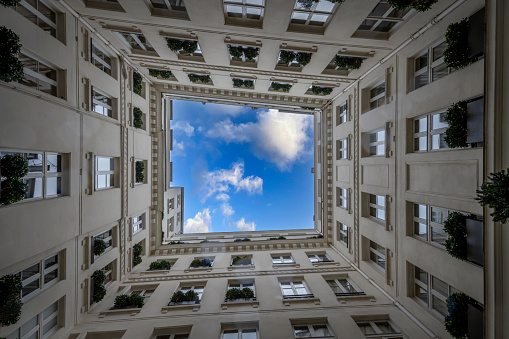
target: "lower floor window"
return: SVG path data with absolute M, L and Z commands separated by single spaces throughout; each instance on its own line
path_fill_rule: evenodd
M 257 339 L 258 337 L 257 333 L 257 329 L 241 329 L 237 330 L 224 330 L 222 335 L 222 339 Z
M 293 327 L 295 338 L 326 338 L 328 337 L 333 338 L 334 336 L 326 324 L 310 324 L 308 325 L 294 325 Z
M 370 249 L 369 247 L 370 253 L 370 260 L 380 267 L 381 269 L 385 270 L 386 266 L 385 252 L 386 250 L 385 248 L 372 241 L 370 241 Z
M 19 328 L 6 337 L 6 339 L 16 339 L 23 338 L 36 339 L 49 338 L 51 334 L 58 328 L 59 324 L 58 314 L 59 312 L 59 302 L 57 301 L 49 306 L 42 312 L 31 319 L 25 323 Z

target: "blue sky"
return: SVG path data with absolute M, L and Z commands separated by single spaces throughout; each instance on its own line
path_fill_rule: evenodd
M 173 150 L 171 154 L 173 165 L 173 186 L 184 186 L 184 233 L 264 230 L 313 229 L 313 175 L 311 171 L 313 164 L 313 120 L 312 115 L 280 113 L 276 110 L 260 109 L 255 111 L 249 107 L 234 106 L 175 100 L 173 107 Z

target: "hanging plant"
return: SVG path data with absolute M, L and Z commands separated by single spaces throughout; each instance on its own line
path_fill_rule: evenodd
M 444 326 L 447 331 L 452 337 L 458 339 L 462 339 L 467 338 L 468 326 L 468 305 L 471 299 L 470 297 L 463 293 L 454 293 L 447 298 L 447 306 L 449 314 L 445 318 Z
M 243 47 L 239 46 L 236 46 L 228 45 L 228 50 L 231 56 L 238 59 L 242 58 L 243 54 L 244 54 Z
M 495 210 L 489 214 L 493 217 L 493 221 L 496 222 L 506 223 L 509 216 L 509 168 L 506 173 L 504 170 L 496 173 L 492 173 L 487 177 L 488 181 L 482 184 L 481 189 L 477 191 L 477 199 L 482 206 L 486 205 Z
M 144 173 L 145 165 L 143 161 L 136 161 L 135 166 L 135 179 L 136 183 L 143 183 L 144 181 Z
M 302 66 L 309 64 L 312 55 L 311 53 L 299 52 L 297 52 L 295 57 L 296 61 Z
M 423 12 L 428 10 L 439 0 L 387 0 L 387 1 L 391 6 L 392 7 L 397 10 L 404 10 L 410 7 L 420 12 Z
M 191 82 L 196 83 L 201 82 L 199 83 L 206 84 L 207 84 L 212 81 L 209 75 L 187 74 Z
M 275 82 L 272 82 L 270 88 L 276 91 L 278 91 L 289 92 L 292 86 L 291 84 L 283 84 Z
M 150 264 L 149 269 L 152 270 L 170 270 L 171 266 L 171 264 L 169 261 L 163 260 L 161 261 L 155 261 Z
M 22 0 L 0 0 L 0 4 L 1 4 L 5 7 L 14 7 Z
M 7 154 L 0 159 L 0 173 L 2 177 L 8 177 L 16 179 L 20 179 L 27 175 L 29 170 L 28 167 L 28 163 L 22 155 L 18 154 L 13 155 Z
M 5 82 L 18 81 L 22 80 L 24 75 L 23 64 L 17 58 L 22 46 L 19 41 L 19 37 L 12 30 L 8 29 L 4 26 L 0 26 L 0 80 Z
M 347 69 L 353 70 L 358 69 L 362 66 L 363 59 L 359 57 L 357 57 L 336 56 L 334 60 L 335 64 L 338 68 Z
M 142 260 L 141 255 L 143 251 L 143 247 L 139 244 L 135 244 L 133 247 L 133 267 L 136 266 L 142 262 Z
M 93 282 L 93 294 L 92 298 L 94 303 L 97 303 L 101 301 L 105 297 L 106 293 L 106 288 L 104 287 L 104 283 L 106 279 L 106 277 L 105 273 L 101 270 L 97 270 L 92 274 Z
M 95 256 L 99 256 L 104 253 L 108 246 L 107 245 L 105 241 L 101 239 L 94 239 L 94 245 L 93 252 Z
M 212 266 L 212 262 L 210 260 L 206 259 L 195 259 L 191 262 L 190 267 L 195 268 L 206 267 L 210 267 Z
M 469 52 L 468 36 L 469 32 L 469 23 L 466 18 L 459 22 L 450 24 L 446 32 L 446 39 L 447 47 L 444 52 L 444 60 L 448 67 L 455 69 L 460 69 L 469 65 L 471 61 L 468 56 Z
M 443 119 L 450 125 L 447 129 L 444 134 L 444 139 L 447 144 L 449 148 L 467 147 L 468 145 L 466 141 L 467 139 L 467 101 L 461 101 L 456 103 L 449 107 Z
M 163 70 L 149 69 L 149 75 L 158 78 L 156 77 L 160 77 L 163 79 L 170 79 L 173 75 L 171 71 Z
M 183 47 L 183 41 L 181 40 L 169 38 L 166 38 L 168 48 L 174 52 L 176 52 L 180 51 Z
M 22 304 L 21 298 L 22 284 L 20 275 L 9 274 L 0 278 L 0 326 L 8 326 L 14 324 L 19 320 L 21 316 L 23 303 Z
M 27 184 L 23 182 L 22 178 L 28 173 L 28 161 L 20 154 L 13 155 L 7 154 L 0 159 L 0 175 L 6 179 L 0 182 L 0 205 L 8 205 L 22 200 L 26 194 L 27 190 Z
M 141 74 L 137 72 L 133 72 L 133 92 L 139 95 L 141 95 L 143 90 L 142 83 L 143 78 L 142 78 Z
M 312 86 L 311 90 L 314 95 L 328 95 L 332 92 L 332 88 L 328 87 Z
M 445 242 L 445 246 L 447 250 L 450 255 L 461 260 L 467 260 L 467 235 L 466 222 L 467 216 L 459 212 L 452 212 L 444 222 L 444 229 L 448 236 Z
M 133 125 L 134 127 L 139 129 L 143 127 L 143 121 L 142 116 L 143 118 L 143 113 L 140 108 L 136 107 L 134 107 L 133 110 Z
M 123 294 L 116 297 L 114 303 L 114 308 L 116 309 L 127 308 L 139 308 L 143 307 L 144 303 L 144 297 L 138 294 L 134 294 L 130 295 Z
M 296 56 L 294 52 L 283 50 L 281 50 L 280 53 L 280 61 L 285 64 L 289 64 L 294 60 Z
M 246 47 L 248 48 L 243 48 L 243 53 L 246 59 L 249 60 L 254 60 L 259 54 L 259 50 L 258 48 L 250 47 Z

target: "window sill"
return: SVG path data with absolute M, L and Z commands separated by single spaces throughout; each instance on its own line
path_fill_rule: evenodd
M 124 309 L 118 309 L 108 310 L 100 312 L 99 317 L 99 318 L 103 318 L 108 315 L 128 314 L 131 316 L 135 316 L 137 314 L 141 312 L 141 308 L 128 308 Z
M 294 263 L 289 263 L 285 264 L 274 264 L 271 266 L 275 269 L 286 268 L 300 268 L 300 264 Z
M 189 268 L 184 270 L 184 273 L 197 272 L 202 272 L 207 271 L 205 272 L 210 272 L 212 271 L 212 267 L 199 267 L 197 268 Z
M 320 299 L 313 296 L 309 297 L 305 297 L 289 298 L 283 298 L 283 303 L 285 306 L 289 306 L 293 304 L 304 303 L 312 303 L 316 305 L 320 305 Z
M 170 272 L 170 270 L 146 270 L 148 271 L 139 272 L 140 276 L 151 275 L 158 275 L 156 274 L 164 275 L 168 275 Z
M 339 262 L 331 261 L 324 261 L 320 262 L 315 262 L 311 264 L 315 267 L 325 266 L 329 265 L 340 266 L 340 264 Z
M 349 294 L 341 295 L 336 295 L 337 300 L 342 304 L 346 304 L 349 301 L 365 301 L 376 302 L 376 298 L 374 296 L 362 294 L 358 294 L 348 295 Z
M 253 265 L 241 265 L 237 266 L 230 266 L 228 267 L 228 271 L 243 269 L 247 269 L 254 270 L 255 268 L 255 266 Z
M 254 308 L 258 308 L 259 306 L 259 301 L 255 300 L 257 299 L 255 297 L 254 300 L 239 300 L 224 302 L 221 303 L 221 308 L 222 310 L 226 310 L 228 307 L 229 306 L 251 306 Z
M 161 312 L 162 313 L 164 314 L 172 310 L 191 310 L 194 312 L 198 311 L 200 307 L 200 303 L 196 303 L 194 304 L 179 304 L 166 306 L 162 307 Z

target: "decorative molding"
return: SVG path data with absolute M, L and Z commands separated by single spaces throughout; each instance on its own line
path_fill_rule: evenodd
M 353 102 L 354 100 L 353 110 L 354 138 L 353 136 L 354 144 L 354 191 L 353 189 L 354 197 L 354 245 L 353 243 L 354 251 L 354 261 L 358 266 L 360 261 L 359 254 L 359 217 L 360 213 L 359 208 L 360 208 L 359 179 L 359 161 L 360 157 L 359 150 L 360 147 L 359 142 L 360 135 L 359 134 L 359 91 L 357 86 L 355 85 L 353 95 Z M 351 94 L 348 99 L 351 103 Z

